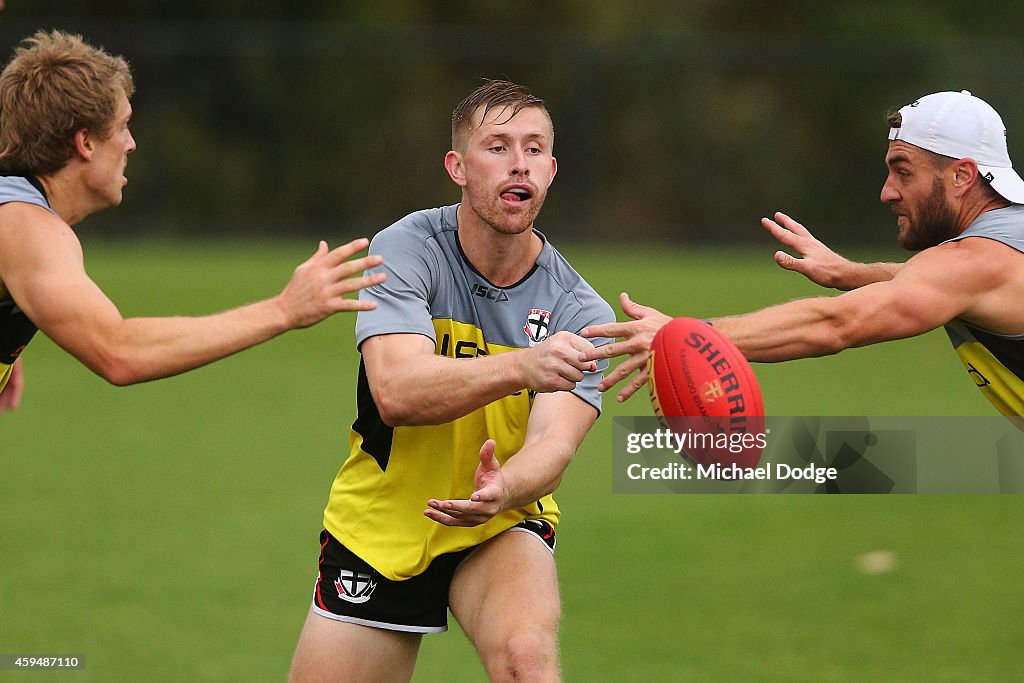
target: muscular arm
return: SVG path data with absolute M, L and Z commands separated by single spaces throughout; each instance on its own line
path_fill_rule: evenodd
M 437 522 L 452 526 L 473 526 L 484 523 L 501 512 L 526 506 L 553 492 L 558 486 L 565 471 L 597 416 L 597 411 L 588 403 L 568 392 L 538 395 L 531 412 L 523 447 L 501 466 L 493 456 L 494 442 L 489 439 L 481 450 L 481 463 L 476 472 L 475 489 L 469 500 L 429 500 L 425 515 Z
M 712 324 L 734 342 L 748 360 L 758 362 L 773 362 L 835 354 L 844 349 L 916 335 L 934 328 L 943 323 L 922 314 L 926 309 L 912 308 L 913 302 L 900 299 L 895 287 L 889 283 L 874 283 L 840 296 L 803 299 L 767 308 L 749 314 L 713 319 Z
M 998 333 L 1013 334 L 1024 332 L 1024 313 L 1017 304 L 1024 296 L 1024 279 L 1019 252 L 991 240 L 972 238 L 924 250 L 897 269 L 891 279 L 864 285 L 839 296 L 802 299 L 743 315 L 715 319 L 711 322 L 737 345 L 750 361 L 770 362 L 832 354 L 844 349 L 913 336 L 934 329 L 958 317 Z M 586 359 L 631 355 L 606 376 L 599 387 L 604 391 L 632 375 L 616 397 L 621 401 L 630 397 L 648 381 L 645 364 L 652 337 L 671 318 L 652 308 L 637 305 L 623 295 L 623 309 L 633 321 L 590 326 L 580 333 L 585 337 L 615 337 L 623 339 L 584 353 Z
M 494 401 L 523 389 L 533 389 L 540 392 L 569 391 L 583 378 L 583 372 L 596 366 L 580 359 L 581 352 L 592 348 L 591 343 L 569 332 L 559 332 L 533 348 L 473 358 L 457 359 L 434 355 L 434 341 L 420 334 L 393 334 L 373 336 L 365 340 L 360 347 L 372 395 L 384 422 L 390 426 L 440 424 L 452 421 Z
M 0 206 L 0 277 L 15 302 L 46 335 L 98 374 L 114 384 L 123 385 L 169 376 L 201 366 L 262 342 L 291 329 L 312 325 L 335 311 L 371 309 L 370 303 L 345 299 L 343 295 L 379 280 L 349 277 L 380 261 L 378 256 L 345 262 L 346 258 L 365 246 L 363 239 L 329 252 L 323 242 L 314 257 L 298 267 L 282 293 L 270 299 L 206 317 L 125 318 L 86 273 L 80 244 L 72 229 L 41 207 L 15 203 Z
M 848 348 L 915 336 L 940 326 L 957 317 L 972 319 L 993 329 L 1005 324 L 1000 318 L 1006 308 L 999 303 L 1007 297 L 1008 268 L 1001 264 L 1006 258 L 1016 258 L 1008 248 L 987 240 L 969 240 L 928 249 L 911 259 L 889 280 L 865 285 L 839 296 L 798 300 L 744 315 L 714 319 L 713 324 L 735 343 L 750 361 L 771 362 L 832 354 Z

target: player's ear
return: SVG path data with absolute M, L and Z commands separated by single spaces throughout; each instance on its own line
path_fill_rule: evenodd
M 444 162 L 446 170 L 454 183 L 460 187 L 465 187 L 467 183 L 466 178 L 462 154 L 452 149 L 446 154 Z
M 557 172 L 557 162 L 556 158 L 552 157 L 551 161 L 552 165 L 551 168 L 551 174 L 549 183 L 553 180 Z
M 954 186 L 958 194 L 964 192 L 974 185 L 975 181 L 979 179 L 980 174 L 976 162 L 968 157 L 955 162 L 954 175 Z
M 73 139 L 74 146 L 76 152 L 82 159 L 87 160 L 91 159 L 94 147 L 93 136 L 91 132 L 86 128 L 82 128 L 75 132 Z

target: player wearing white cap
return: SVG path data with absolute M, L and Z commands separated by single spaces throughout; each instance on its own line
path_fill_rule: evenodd
M 914 336 L 944 326 L 972 381 L 1004 416 L 1024 416 L 1024 309 L 1020 305 L 1024 290 L 1024 182 L 1011 166 L 1002 118 L 990 105 L 966 91 L 936 93 L 921 98 L 889 116 L 888 172 L 880 197 L 897 214 L 898 242 L 905 248 L 920 252 L 904 263 L 858 263 L 843 258 L 815 238 L 806 228 L 781 212 L 761 223 L 784 245 L 800 253 L 799 259 L 781 250 L 774 255 L 779 266 L 802 274 L 818 284 L 848 291 L 840 296 L 801 299 L 748 314 L 715 319 L 711 322 L 733 340 L 749 360 L 770 362 L 832 354 L 848 348 Z M 625 339 L 584 354 L 588 360 L 630 354 L 600 385 L 603 391 L 637 371 L 617 396 L 624 401 L 646 382 L 646 355 L 655 332 L 671 318 L 650 307 L 639 306 L 622 293 L 622 308 L 634 321 L 593 326 L 582 331 L 582 336 L 621 337 Z

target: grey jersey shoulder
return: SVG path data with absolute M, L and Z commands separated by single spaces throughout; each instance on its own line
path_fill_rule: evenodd
M 377 233 L 371 241 L 372 244 L 381 240 L 402 240 L 423 241 L 436 237 L 446 229 L 455 229 L 455 205 L 419 210 L 407 215 Z
M 981 237 L 991 239 L 1007 245 L 1020 252 L 1024 252 L 1024 205 L 1015 204 L 1008 207 L 987 211 L 974 220 L 963 233 L 947 241 L 952 242 L 971 237 Z
M 439 241 L 445 232 L 455 230 L 455 207 L 440 207 L 411 213 L 379 232 L 371 239 L 369 253 L 383 255 L 384 264 L 367 272 L 383 272 L 387 274 L 386 282 L 361 290 L 359 298 L 377 303 L 377 309 L 358 313 L 356 323 L 356 337 L 358 345 L 370 336 L 399 333 L 418 333 L 433 339 L 434 335 L 429 304 L 443 283 L 440 273 L 444 257 Z
M 33 204 L 46 209 L 52 213 L 54 213 L 44 195 L 26 178 L 19 176 L 0 176 L 0 205 L 12 202 L 19 202 Z

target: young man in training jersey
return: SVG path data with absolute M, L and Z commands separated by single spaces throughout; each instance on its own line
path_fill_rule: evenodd
M 576 334 L 585 327 L 615 319 L 610 308 L 533 226 L 557 167 L 552 153 L 553 125 L 543 103 L 522 86 L 492 80 L 471 93 L 454 111 L 452 150 L 445 157 L 445 168 L 462 193 L 461 204 L 413 213 L 376 235 L 369 250 L 385 257 L 388 282 L 362 292 L 378 308 L 357 318 L 357 340 L 362 355 L 358 383 L 358 412 L 349 436 L 350 452 L 334 483 L 324 518 L 318 575 L 311 608 L 292 663 L 292 680 L 392 681 L 410 679 L 422 634 L 446 630 L 448 607 L 475 646 L 492 680 L 558 680 L 557 632 L 561 609 L 553 555 L 559 511 L 551 495 L 600 410 L 599 382 L 604 365 L 580 358 L 593 345 Z

